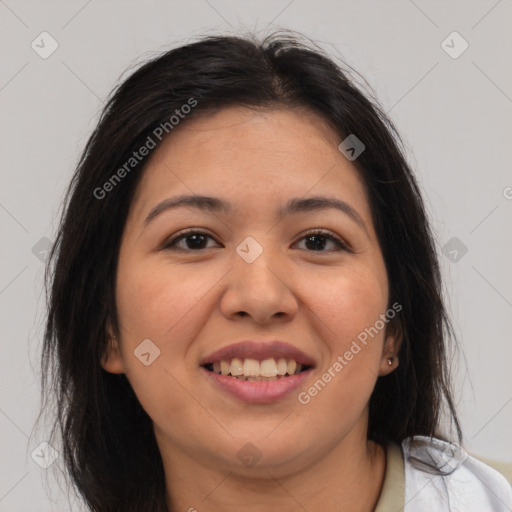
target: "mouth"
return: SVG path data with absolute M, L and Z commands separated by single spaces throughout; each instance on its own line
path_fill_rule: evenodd
M 276 341 L 268 343 L 261 343 L 250 341 L 244 341 L 223 348 L 206 357 L 200 364 L 203 372 L 217 388 L 241 400 L 253 403 L 266 403 L 279 401 L 288 395 L 300 386 L 316 365 L 314 359 L 287 343 Z
M 207 363 L 202 367 L 211 372 L 244 381 L 251 381 L 270 382 L 282 379 L 299 374 L 310 369 L 312 365 L 304 365 L 293 359 L 277 358 L 272 357 L 261 361 L 251 358 L 235 358 L 228 360 L 224 359 L 213 363 Z

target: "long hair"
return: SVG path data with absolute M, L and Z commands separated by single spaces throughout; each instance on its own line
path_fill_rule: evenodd
M 395 129 L 371 95 L 362 92 L 346 70 L 329 58 L 321 49 L 291 34 L 277 34 L 258 41 L 251 37 L 209 37 L 168 51 L 142 65 L 113 91 L 84 150 L 68 190 L 58 234 L 47 267 L 48 312 L 42 355 L 42 393 L 47 403 L 54 399 L 56 417 L 51 435 L 60 434 L 65 465 L 75 487 L 93 512 L 117 512 L 166 511 L 164 470 L 150 419 L 142 408 L 125 376 L 106 372 L 99 363 L 108 347 L 107 320 L 119 335 L 115 298 L 115 280 L 120 243 L 129 208 L 148 157 L 127 169 L 126 164 L 159 126 L 166 123 L 171 138 L 170 116 L 187 104 L 194 106 L 175 129 L 200 115 L 234 105 L 265 109 L 282 108 L 306 108 L 327 120 L 341 141 L 353 133 L 365 144 L 365 150 L 354 163 L 364 182 L 389 281 L 389 304 L 401 303 L 402 312 L 389 325 L 401 333 L 400 366 L 388 376 L 379 378 L 370 400 L 368 437 L 380 443 L 399 442 L 412 435 L 443 436 L 440 426 L 441 413 L 446 409 L 460 439 L 460 429 L 451 395 L 445 343 L 452 331 L 443 303 L 440 273 L 433 238 L 417 183 L 405 159 L 403 146 Z M 112 180 L 115 174 L 123 180 Z

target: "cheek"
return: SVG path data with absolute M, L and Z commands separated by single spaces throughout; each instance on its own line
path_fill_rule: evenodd
M 196 269 L 192 272 L 184 266 L 172 266 L 159 262 L 155 263 L 149 260 L 143 264 L 128 260 L 120 263 L 118 274 L 117 299 L 119 318 L 130 338 L 149 338 L 162 341 L 170 339 L 176 340 L 179 347 L 179 340 L 188 338 L 186 332 L 193 328 L 195 322 L 188 321 L 197 311 L 196 307 L 202 300 L 217 280 L 213 272 L 206 273 Z
M 185 360 L 190 341 L 195 338 L 199 323 L 194 315 L 198 310 L 197 305 L 208 288 L 198 275 L 185 272 L 182 268 L 151 262 L 149 258 L 143 263 L 132 258 L 120 258 L 117 277 L 116 297 L 121 335 L 121 352 L 126 375 L 145 410 L 151 415 L 154 404 L 156 415 L 158 407 L 166 405 L 177 406 L 171 398 L 179 389 L 179 384 L 186 376 Z M 167 397 L 159 395 L 165 390 L 172 392 Z
M 354 266 L 345 270 L 335 278 L 331 278 L 325 286 L 319 286 L 313 295 L 312 304 L 326 327 L 326 340 L 330 340 L 329 347 L 337 353 L 331 355 L 336 356 L 348 349 L 352 341 L 359 337 L 364 339 L 364 333 L 379 321 L 380 315 L 385 313 L 388 299 L 387 290 L 387 282 L 382 273 L 366 269 L 362 270 Z M 383 331 L 381 322 L 378 323 L 380 327 L 379 331 Z M 373 336 L 382 340 L 382 332 L 380 336 Z
M 328 354 L 316 376 L 299 395 L 300 410 L 308 419 L 308 428 L 325 436 L 343 437 L 361 418 L 366 408 L 378 376 L 386 324 L 380 319 L 380 315 L 385 314 L 387 305 L 387 281 L 383 280 L 381 275 L 370 272 L 358 272 L 354 270 L 332 280 L 329 286 L 318 288 L 311 303 L 311 307 L 320 320 L 321 332 Z
M 349 266 L 323 286 L 318 286 L 312 298 L 311 308 L 320 319 L 321 336 L 327 350 L 327 358 L 323 361 L 314 388 L 305 389 L 304 401 L 311 399 L 311 407 L 320 414 L 322 410 L 331 410 L 334 417 L 340 416 L 339 421 L 356 421 L 365 408 L 376 382 L 381 362 L 386 323 L 380 317 L 386 313 L 388 297 L 386 273 L 383 263 L 378 262 L 373 265 Z
M 121 327 L 122 339 L 121 350 L 127 377 L 140 403 L 149 416 L 157 423 L 163 423 L 177 411 L 186 415 L 188 410 L 195 411 L 193 402 L 183 390 L 183 383 L 187 382 L 189 369 L 186 365 L 186 354 L 191 342 L 196 336 L 201 323 L 198 318 L 201 309 L 196 307 L 217 280 L 210 272 L 210 283 L 208 277 L 199 272 L 187 272 L 181 267 L 152 262 L 148 260 L 143 264 L 127 257 L 119 262 L 116 296 L 119 322 Z M 139 349 L 142 341 L 148 339 L 152 341 L 144 353 L 149 352 L 150 364 L 145 365 Z

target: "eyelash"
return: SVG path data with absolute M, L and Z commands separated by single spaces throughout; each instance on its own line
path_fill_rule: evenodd
M 177 248 L 176 245 L 179 241 L 183 240 L 192 235 L 204 235 L 214 240 L 215 240 L 211 235 L 205 232 L 199 231 L 196 229 L 192 228 L 179 234 L 165 243 L 163 249 L 190 252 L 200 252 L 207 249 L 189 249 Z M 338 248 L 333 251 L 342 251 L 353 252 L 347 243 L 327 230 L 319 229 L 315 229 L 304 234 L 299 240 L 300 241 L 308 237 L 315 236 L 321 236 L 335 243 Z M 323 251 L 325 250 L 317 251 L 312 250 L 307 252 L 317 253 L 328 252 L 334 252 L 332 251 Z

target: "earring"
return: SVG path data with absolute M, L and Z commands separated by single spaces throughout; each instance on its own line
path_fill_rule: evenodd
M 393 364 L 393 357 L 388 357 L 387 362 L 388 366 L 392 366 Z

